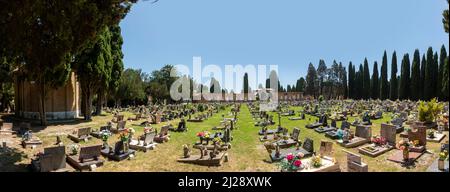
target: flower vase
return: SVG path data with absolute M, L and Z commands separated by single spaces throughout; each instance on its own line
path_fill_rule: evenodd
M 445 163 L 443 159 L 439 159 L 438 162 L 438 169 L 441 170 L 445 170 Z
M 200 144 L 203 144 L 203 137 L 200 137 Z

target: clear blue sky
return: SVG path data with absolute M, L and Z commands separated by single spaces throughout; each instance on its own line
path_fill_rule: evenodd
M 412 56 L 414 49 L 418 48 L 422 55 L 430 45 L 437 51 L 444 43 L 448 51 L 449 35 L 444 32 L 442 24 L 442 11 L 448 7 L 446 0 L 297 0 L 161 0 L 153 5 L 148 1 L 141 1 L 135 5 L 121 24 L 124 41 L 123 49 L 125 68 L 139 68 L 148 73 L 167 64 L 184 64 L 192 66 L 192 56 L 202 56 L 203 65 L 210 64 L 224 65 L 233 64 L 275 64 L 279 66 L 280 80 L 283 85 L 292 84 L 301 76 L 306 76 L 307 67 L 310 62 L 317 66 L 319 59 L 324 59 L 328 67 L 335 60 L 343 63 L 347 68 L 349 60 L 358 65 L 367 57 L 371 67 L 374 61 L 380 63 L 384 49 L 388 52 L 389 64 L 392 52 L 396 49 L 399 62 L 404 53 L 408 53 Z

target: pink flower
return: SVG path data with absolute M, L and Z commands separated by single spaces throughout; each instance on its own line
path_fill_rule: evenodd
M 299 167 L 301 166 L 302 162 L 299 160 L 295 160 L 297 161 L 294 161 L 293 165 L 294 163 L 294 166 Z
M 290 161 L 294 159 L 294 155 L 292 154 L 288 154 L 286 157 L 288 161 Z

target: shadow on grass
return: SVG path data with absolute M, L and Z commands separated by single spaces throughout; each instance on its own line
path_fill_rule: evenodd
M 22 163 L 23 160 L 28 158 L 28 157 L 24 152 L 20 151 L 17 149 L 7 147 L 6 149 L 2 148 L 0 148 L 0 172 L 22 172 L 27 171 L 27 169 L 28 165 Z

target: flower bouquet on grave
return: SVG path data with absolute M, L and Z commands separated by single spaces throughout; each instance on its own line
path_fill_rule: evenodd
M 220 147 L 222 144 L 222 139 L 220 137 L 216 136 L 217 137 L 214 137 L 213 141 L 212 139 L 213 143 L 214 144 L 218 144 Z
M 106 131 L 105 131 L 101 133 L 101 138 L 103 142 L 103 149 L 105 149 L 109 147 L 109 146 L 107 142 L 109 138 L 111 135 L 111 133 Z
M 375 144 L 375 146 L 383 146 L 387 144 L 386 138 L 380 136 L 376 136 L 372 138 L 371 141 L 371 142 Z
M 294 154 L 290 153 L 279 163 L 279 167 L 280 167 L 282 172 L 295 172 L 302 168 L 302 161 L 300 160 L 304 155 L 303 153 L 299 153 L 296 155 L 292 155 Z
M 440 170 L 444 170 L 445 168 L 445 162 L 444 162 L 445 160 L 448 156 L 448 152 L 447 150 L 443 150 L 443 151 L 439 153 L 438 168 Z
M 402 151 L 403 153 L 403 158 L 405 161 L 409 160 L 409 149 L 412 144 L 409 142 L 405 140 L 401 140 L 397 143 L 396 148 Z
M 73 144 L 69 146 L 69 149 L 71 153 L 71 155 L 77 155 L 79 151 L 79 146 L 77 144 Z
M 132 131 L 135 131 L 129 128 L 126 129 L 124 129 L 119 135 L 120 142 L 121 140 L 123 144 L 123 151 L 124 153 L 128 152 L 129 148 L 129 143 L 131 139 L 132 135 Z
M 198 136 L 200 140 L 200 144 L 203 144 L 203 141 L 206 140 L 206 145 L 209 144 L 210 134 L 208 131 L 202 131 L 204 132 L 200 132 L 196 134 L 197 136 L 197 138 Z
M 312 159 L 311 157 L 310 165 L 315 168 L 318 168 L 322 166 L 322 158 L 319 156 L 313 155 Z

